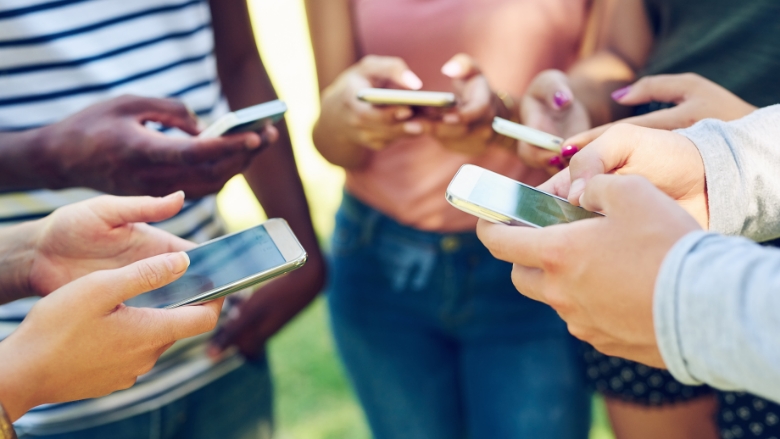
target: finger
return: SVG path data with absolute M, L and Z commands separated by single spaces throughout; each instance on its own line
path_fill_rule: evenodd
M 461 53 L 456 55 L 444 64 L 441 69 L 441 73 L 453 79 L 466 80 L 474 76 L 481 74 L 481 71 L 476 62 L 473 58 L 466 54 Z
M 117 110 L 126 115 L 131 115 L 142 124 L 148 121 L 158 122 L 164 126 L 177 128 L 189 134 L 194 135 L 198 134 L 198 118 L 190 109 L 179 100 L 169 99 L 150 98 L 135 96 L 123 96 L 117 99 L 118 103 Z
M 556 174 L 545 182 L 538 186 L 538 189 L 551 194 L 564 198 L 568 196 L 571 184 L 571 179 L 569 169 L 568 167 Z
M 551 163 L 554 157 L 559 157 L 558 154 L 548 150 L 531 145 L 525 142 L 519 142 L 517 152 L 520 159 L 530 167 L 538 169 L 552 167 L 556 167 L 556 172 L 562 170 L 557 167 L 555 163 Z
M 636 130 L 631 129 L 628 125 L 619 124 L 611 128 L 601 136 L 577 154 L 571 159 L 569 168 L 571 183 L 568 199 L 571 203 L 578 205 L 587 183 L 593 176 L 610 172 L 622 166 L 627 162 L 638 143 L 633 141 L 636 135 Z
M 544 272 L 538 268 L 526 267 L 514 263 L 511 275 L 512 281 L 517 290 L 523 295 L 531 299 L 545 303 L 543 291 L 543 286 Z
M 635 176 L 599 175 L 590 179 L 581 198 L 582 207 L 588 210 L 602 212 L 608 216 L 617 216 L 625 212 L 632 212 L 637 215 L 636 210 L 645 208 L 649 203 L 647 198 L 654 192 L 661 194 L 645 177 Z M 635 200 L 642 200 L 640 203 Z
M 501 260 L 530 267 L 542 267 L 542 262 L 540 254 L 546 239 L 550 236 L 549 229 L 536 229 L 528 227 L 510 226 L 499 224 L 494 224 L 484 220 L 479 220 L 477 228 L 477 234 L 482 243 L 486 246 L 493 256 Z
M 167 334 L 166 343 L 202 334 L 212 330 L 216 327 L 224 300 L 224 297 L 216 300 L 197 305 L 189 306 L 185 306 L 173 309 L 159 310 L 164 313 L 164 318 L 157 319 L 151 324 L 157 327 L 151 329 L 162 334 Z
M 118 269 L 96 272 L 77 281 L 86 284 L 82 288 L 83 294 L 88 295 L 87 301 L 96 305 L 105 310 L 113 310 L 120 304 L 136 296 L 169 284 L 179 278 L 186 272 L 190 261 L 188 255 L 183 252 L 176 252 L 150 257 Z
M 258 149 L 261 144 L 260 136 L 256 133 L 248 132 L 213 138 L 175 138 L 161 134 L 150 139 L 146 157 L 150 163 L 194 163 L 215 161 L 236 153 L 243 153 L 248 154 Z
M 612 93 L 612 96 L 615 101 L 623 105 L 637 105 L 655 101 L 658 102 L 679 103 L 683 101 L 686 95 L 691 89 L 693 78 L 689 75 L 655 75 L 644 77 L 632 85 L 619 89 Z
M 91 199 L 86 202 L 88 206 L 97 216 L 111 227 L 117 227 L 133 223 L 146 223 L 162 221 L 172 217 L 180 211 L 184 203 L 185 195 L 183 191 L 178 191 L 161 198 L 145 196 L 127 197 L 121 197 L 105 195 Z
M 423 84 L 419 77 L 409 69 L 408 65 L 400 58 L 395 57 L 377 56 L 370 55 L 363 58 L 359 65 L 359 71 L 370 80 L 375 87 L 387 88 L 391 84 L 405 89 L 416 90 L 421 89 Z
M 492 119 L 494 112 L 491 113 L 493 101 L 493 93 L 485 77 L 481 76 L 470 79 L 461 92 L 460 101 L 456 109 L 461 123 L 469 124 L 482 119 Z
M 574 96 L 569 84 L 568 78 L 565 73 L 558 70 L 547 70 L 538 75 L 529 88 L 529 94 L 538 101 L 545 102 L 549 108 L 556 110 L 563 110 L 570 107 Z

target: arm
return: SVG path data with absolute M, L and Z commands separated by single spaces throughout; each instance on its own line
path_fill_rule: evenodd
M 35 257 L 35 242 L 34 237 L 39 230 L 39 222 L 32 222 L 6 228 L 0 229 L 0 305 L 9 302 L 34 295 L 29 284 L 29 273 Z
M 678 132 L 691 140 L 697 147 L 704 163 L 710 220 L 710 229 L 724 234 L 745 236 L 756 241 L 764 241 L 780 236 L 780 224 L 777 220 L 780 216 L 780 175 L 777 171 L 780 167 L 780 155 L 777 148 L 777 140 L 780 136 L 780 104 L 757 111 L 742 119 L 728 123 L 711 119 L 703 121 L 692 127 Z
M 251 162 L 244 175 L 268 216 L 285 218 L 309 255 L 306 265 L 291 275 L 280 278 L 266 284 L 241 306 L 238 319 L 228 323 L 215 338 L 215 349 L 220 351 L 235 343 L 249 357 L 256 356 L 264 342 L 310 302 L 323 287 L 325 279 L 325 265 L 312 224 L 306 198 L 296 165 L 292 147 L 286 125 L 280 124 L 278 142 L 263 151 Z M 230 107 L 236 109 L 275 99 L 276 94 L 259 56 L 245 0 L 212 1 L 212 13 L 219 73 Z
M 776 400 L 780 399 L 780 319 L 777 314 L 780 304 L 780 296 L 776 293 L 780 285 L 780 252 L 776 249 L 764 248 L 745 239 L 719 236 L 696 231 L 688 235 L 677 243 L 666 256 L 656 282 L 654 300 L 654 319 L 656 336 L 664 362 L 674 376 L 683 383 L 694 384 L 706 383 L 718 388 L 744 390 Z

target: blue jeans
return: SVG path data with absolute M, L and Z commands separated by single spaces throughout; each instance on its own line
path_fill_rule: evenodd
M 264 359 L 253 363 L 248 362 L 236 369 L 201 388 L 159 409 L 129 418 L 87 429 L 60 434 L 40 436 L 21 435 L 20 439 L 35 438 L 58 439 L 215 439 L 270 439 L 272 430 L 272 396 L 270 375 L 267 361 Z
M 578 439 L 587 438 L 590 418 L 589 399 L 577 355 L 577 345 L 553 309 L 519 295 L 510 281 L 511 265 L 495 260 L 472 233 L 440 235 L 404 227 L 346 194 L 335 223 L 329 301 L 334 338 L 376 439 L 530 438 Z

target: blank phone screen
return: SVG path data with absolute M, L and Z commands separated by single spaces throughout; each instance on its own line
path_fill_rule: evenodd
M 263 225 L 215 241 L 201 245 L 187 252 L 190 258 L 190 266 L 183 276 L 170 284 L 128 300 L 126 305 L 137 307 L 164 307 L 229 284 L 282 265 L 286 262 Z
M 480 206 L 505 215 L 516 220 L 518 224 L 528 224 L 543 227 L 602 216 L 571 204 L 566 201 L 526 186 L 507 178 L 491 172 L 483 172 L 479 178 L 470 195 L 469 200 Z

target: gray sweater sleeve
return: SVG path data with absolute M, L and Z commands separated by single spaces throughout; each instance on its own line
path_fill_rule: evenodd
M 654 300 L 654 321 L 656 336 L 663 359 L 672 375 L 683 383 L 693 384 L 705 383 L 718 388 L 744 390 L 780 402 L 780 250 L 761 246 L 747 239 L 694 231 L 679 241 L 666 256 L 656 282 Z
M 744 236 L 759 242 L 780 237 L 780 104 L 759 110 L 744 118 L 733 122 L 725 122 L 709 119 L 700 122 L 690 128 L 676 131 L 692 140 L 697 147 L 703 159 L 706 176 L 710 217 L 710 230 L 729 235 Z

